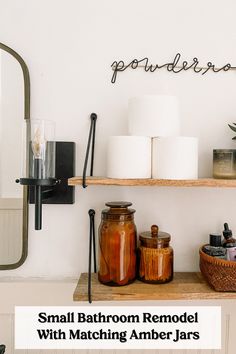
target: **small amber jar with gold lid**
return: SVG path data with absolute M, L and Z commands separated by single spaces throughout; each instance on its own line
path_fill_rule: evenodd
M 171 238 L 170 234 L 164 232 L 160 232 L 157 225 L 152 225 L 151 231 L 141 233 L 139 237 L 140 245 L 138 251 L 139 264 L 138 275 L 139 279 L 144 282 L 149 283 L 165 283 L 171 281 L 173 278 L 173 250 L 169 243 Z
M 134 221 L 134 216 L 135 210 L 128 207 L 133 204 L 129 202 L 110 202 L 105 204 L 110 208 L 102 210 L 102 219 L 99 228 L 99 267 L 98 278 L 101 283 L 112 286 L 119 286 L 126 285 L 134 281 L 136 277 L 136 266 L 137 238 L 136 227 Z

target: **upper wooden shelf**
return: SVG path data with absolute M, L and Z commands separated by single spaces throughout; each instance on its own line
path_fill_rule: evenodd
M 206 178 L 202 178 L 195 180 L 175 180 L 153 179 L 118 179 L 102 177 L 86 177 L 86 185 L 104 185 L 127 186 L 148 186 L 185 187 L 221 187 L 236 188 L 236 179 L 220 179 Z M 82 177 L 73 177 L 68 180 L 68 185 L 73 186 L 82 185 Z
M 236 299 L 236 292 L 216 292 L 207 284 L 200 273 L 188 272 L 181 273 L 174 273 L 174 280 L 165 284 L 148 284 L 137 280 L 133 283 L 127 286 L 113 287 L 102 285 L 97 278 L 97 274 L 92 274 L 92 301 L 105 301 L 148 300 L 197 300 L 220 299 Z M 82 273 L 74 292 L 73 299 L 75 301 L 88 301 L 88 273 Z

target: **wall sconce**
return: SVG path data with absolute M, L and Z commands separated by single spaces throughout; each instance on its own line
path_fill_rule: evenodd
M 54 140 L 55 132 L 55 122 L 44 120 L 31 120 L 30 123 L 29 135 L 30 137 L 28 157 L 29 159 L 28 170 L 26 178 L 19 178 L 16 182 L 29 187 L 29 202 L 35 204 L 35 230 L 42 230 L 42 203 L 51 204 L 70 204 L 74 203 L 74 187 L 69 187 L 67 183 L 68 178 L 74 176 L 75 144 L 72 142 L 57 142 Z

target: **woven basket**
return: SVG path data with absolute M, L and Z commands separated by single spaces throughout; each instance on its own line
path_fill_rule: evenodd
M 232 261 L 229 261 L 210 256 L 202 251 L 203 246 L 199 249 L 200 259 L 200 269 L 207 282 L 212 286 L 214 290 L 219 291 L 236 291 L 236 262 Z

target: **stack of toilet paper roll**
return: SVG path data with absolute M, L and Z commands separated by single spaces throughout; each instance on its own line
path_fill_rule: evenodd
M 149 137 L 141 136 L 113 136 L 109 138 L 108 145 L 108 157 L 107 172 L 107 176 L 113 178 L 118 178 L 122 179 L 129 178 L 151 178 L 151 140 Z
M 194 137 L 185 137 L 179 136 L 177 137 L 165 137 L 153 138 L 152 145 L 152 178 L 161 179 L 198 179 L 198 139 Z
M 198 179 L 198 142 L 197 138 L 180 136 L 180 124 L 178 104 L 177 98 L 173 96 L 157 95 L 145 96 L 132 98 L 129 100 L 128 119 L 129 136 L 113 136 L 109 138 L 108 147 L 107 170 L 107 176 L 111 178 L 146 178 L 169 179 Z

